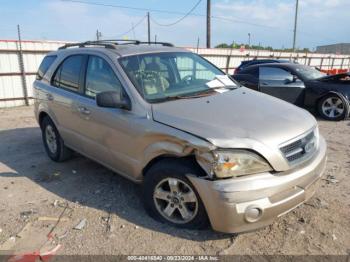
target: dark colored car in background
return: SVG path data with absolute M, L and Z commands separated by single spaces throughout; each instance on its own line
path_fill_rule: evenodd
M 271 95 L 312 111 L 318 112 L 321 117 L 328 120 L 338 121 L 348 117 L 349 113 L 350 83 L 350 74 L 347 73 L 329 76 L 311 67 L 293 63 L 272 63 L 270 64 L 259 64 L 246 67 L 237 74 L 233 75 L 234 79 L 246 87 Z
M 242 61 L 240 65 L 236 68 L 234 73 L 236 74 L 240 72 L 242 70 L 249 66 L 260 64 L 273 63 L 287 63 L 292 62 L 288 60 L 274 59 L 252 59 L 254 60 L 250 60 Z

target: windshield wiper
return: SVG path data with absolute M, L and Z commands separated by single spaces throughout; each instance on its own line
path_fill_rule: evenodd
M 182 99 L 186 99 L 191 97 L 183 96 L 167 96 L 158 98 L 148 100 L 153 103 L 157 103 L 162 102 L 175 100 Z
M 172 96 L 168 96 L 152 99 L 150 99 L 150 102 L 156 103 L 168 101 L 183 99 L 187 99 L 198 98 L 203 97 L 209 94 L 216 93 L 216 91 L 214 90 L 221 89 L 233 90 L 238 88 L 238 86 L 226 86 L 224 87 L 220 87 L 210 88 L 203 90 L 187 94 L 181 95 Z
M 159 98 L 151 99 L 150 102 L 156 103 L 168 101 L 183 99 L 187 99 L 198 98 L 202 97 L 215 91 L 214 89 L 209 89 L 204 91 L 207 91 L 205 92 L 198 92 L 185 95 L 168 96 Z

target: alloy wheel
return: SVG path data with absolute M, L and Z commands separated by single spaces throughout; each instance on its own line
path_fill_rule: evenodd
M 325 115 L 330 118 L 334 118 L 338 117 L 343 114 L 344 110 L 345 110 L 344 105 L 342 101 L 339 97 L 330 97 L 323 101 L 322 106 L 322 111 L 324 114 Z
M 160 181 L 155 188 L 153 195 L 153 199 L 156 207 L 158 211 L 163 217 L 169 221 L 177 224 L 181 224 L 188 223 L 196 217 L 198 210 L 198 200 L 196 195 L 192 188 L 185 182 L 179 179 L 173 178 L 167 178 Z
M 45 129 L 45 135 L 46 143 L 48 148 L 52 154 L 55 154 L 57 150 L 57 142 L 56 133 L 54 131 L 53 127 L 51 125 L 47 125 Z

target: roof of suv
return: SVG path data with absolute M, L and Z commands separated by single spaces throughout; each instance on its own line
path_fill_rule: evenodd
M 104 52 L 113 52 L 120 56 L 128 56 L 133 55 L 150 53 L 169 52 L 189 52 L 191 51 L 181 48 L 175 47 L 170 44 L 166 43 L 152 43 L 148 44 L 144 42 L 120 44 L 115 42 L 105 41 L 98 41 L 93 42 L 89 42 L 72 44 L 68 44 L 60 48 L 54 52 L 68 52 L 75 53 L 79 50 L 91 49 L 98 50 Z
M 168 52 L 191 52 L 187 50 L 182 48 L 165 46 L 151 45 L 137 45 L 131 44 L 133 45 L 120 45 L 115 48 L 117 49 L 111 49 L 111 50 L 116 52 L 117 53 L 121 56 L 125 56 L 139 54 L 147 53 Z

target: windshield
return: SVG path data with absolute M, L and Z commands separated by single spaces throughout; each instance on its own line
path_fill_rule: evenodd
M 323 73 L 312 67 L 306 66 L 298 66 L 296 69 L 296 71 L 300 73 L 303 77 L 304 78 L 308 80 L 312 80 L 326 76 L 328 74 Z
M 165 100 L 171 98 L 176 98 L 193 95 L 198 95 L 202 93 L 207 93 L 212 90 L 219 88 L 238 87 L 237 84 L 230 79 L 220 70 L 201 57 L 193 53 L 181 52 L 171 52 L 167 53 L 158 53 L 138 55 L 124 57 L 120 59 L 121 64 L 128 76 L 145 100 L 149 102 L 153 102 Z

